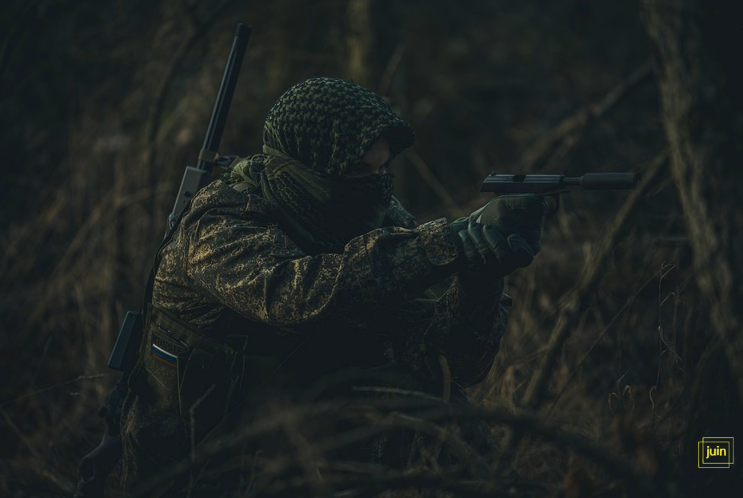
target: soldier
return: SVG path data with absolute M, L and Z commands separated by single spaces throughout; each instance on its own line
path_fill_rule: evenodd
M 539 251 L 541 227 L 546 206 L 538 196 L 498 196 L 473 214 L 450 223 L 443 218 L 418 225 L 392 194 L 392 175 L 386 171 L 394 157 L 414 142 L 414 131 L 376 94 L 348 81 L 330 78 L 312 78 L 291 88 L 272 107 L 265 122 L 262 154 L 233 161 L 228 175 L 196 193 L 157 254 L 152 295 L 138 362 L 129 379 L 130 390 L 121 413 L 125 480 L 129 488 L 156 475 L 170 464 L 183 460 L 208 432 L 223 426 L 233 413 L 246 411 L 244 400 L 270 394 L 296 399 L 314 385 L 316 397 L 319 380 L 353 371 L 357 380 L 383 372 L 387 382 L 440 395 L 452 385 L 460 389 L 481 382 L 490 369 L 504 331 L 511 300 L 503 292 L 503 276 L 529 264 Z M 372 452 L 367 445 L 356 457 L 385 462 L 385 441 Z M 337 394 L 345 390 L 327 382 Z

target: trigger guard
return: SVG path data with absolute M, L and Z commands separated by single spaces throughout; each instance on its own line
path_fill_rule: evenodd
M 547 200 L 548 206 L 548 210 L 546 214 L 548 216 L 553 216 L 559 211 L 560 203 L 560 194 L 554 194 L 549 196 L 553 202 L 551 203 Z
M 545 215 L 550 217 L 555 215 L 559 211 L 560 205 L 560 195 L 569 193 L 569 190 L 541 195 L 545 198 L 551 198 L 553 202 L 546 200 L 548 205 L 548 209 Z

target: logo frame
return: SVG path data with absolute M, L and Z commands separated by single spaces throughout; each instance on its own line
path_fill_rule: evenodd
M 734 437 L 703 437 L 701 441 L 698 442 L 698 468 L 730 468 L 735 463 L 734 458 Z M 704 449 L 713 444 L 722 446 L 726 451 L 727 462 L 706 462 L 705 452 Z

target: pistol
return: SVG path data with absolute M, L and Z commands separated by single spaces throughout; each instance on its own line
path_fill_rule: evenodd
M 569 193 L 571 187 L 581 187 L 587 190 L 628 190 L 634 188 L 640 181 L 641 175 L 637 173 L 625 172 L 613 172 L 611 173 L 587 173 L 577 177 L 568 177 L 563 174 L 504 174 L 492 173 L 485 178 L 481 188 L 481 192 L 491 192 L 495 194 L 519 194 L 528 193 L 543 196 L 550 197 L 554 200 L 554 204 L 548 214 L 555 214 L 559 209 L 559 195 Z

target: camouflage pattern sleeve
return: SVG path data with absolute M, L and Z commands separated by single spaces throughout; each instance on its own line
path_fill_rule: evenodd
M 217 207 L 202 213 L 188 231 L 187 274 L 199 291 L 250 319 L 276 327 L 291 329 L 311 324 L 336 325 L 360 323 L 422 293 L 429 287 L 457 271 L 461 263 L 445 218 L 429 222 L 412 229 L 390 226 L 374 230 L 349 242 L 341 254 L 306 255 L 272 220 L 244 211 L 238 217 Z
M 504 278 L 491 278 L 479 275 L 469 275 L 458 272 L 455 276 L 441 281 L 427 290 L 425 294 L 396 309 L 392 315 L 398 328 L 404 328 L 406 333 L 398 336 L 395 358 L 437 382 L 441 377 L 438 362 L 439 351 L 446 357 L 454 381 L 464 387 L 480 383 L 487 374 L 499 349 L 500 341 L 505 331 L 512 302 L 511 297 L 503 293 Z M 411 227 L 417 226 L 414 219 L 394 197 L 387 216 L 397 225 Z

